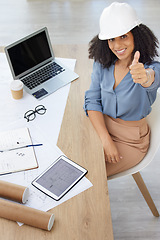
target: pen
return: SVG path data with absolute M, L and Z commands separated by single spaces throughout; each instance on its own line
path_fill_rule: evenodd
M 23 146 L 10 149 L 2 150 L 0 150 L 0 152 L 3 152 L 15 150 L 24 148 L 36 146 L 41 146 L 44 144 L 32 144 L 34 145 L 30 144 L 32 145 L 27 145 Z

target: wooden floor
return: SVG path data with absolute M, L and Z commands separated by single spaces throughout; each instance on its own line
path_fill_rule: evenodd
M 72 0 L 68 1 L 60 0 L 55 1 L 51 0 L 1 0 L 0 13 L 0 46 L 5 46 L 47 25 L 51 38 L 52 44 L 71 44 L 75 43 L 84 44 L 88 44 L 92 37 L 97 34 L 99 30 L 98 21 L 100 15 L 103 8 L 114 1 L 108 0 Z M 132 177 L 126 177 L 116 180 L 108 181 L 111 206 L 114 236 L 115 240 L 160 240 L 160 218 L 153 217 L 149 209 L 139 191 Z M 126 2 L 130 3 L 136 10 L 143 23 L 149 26 L 154 32 L 160 40 L 160 0 L 131 0 Z M 146 169 L 141 172 L 144 179 L 148 187 L 157 207 L 160 213 L 160 149 L 154 160 Z

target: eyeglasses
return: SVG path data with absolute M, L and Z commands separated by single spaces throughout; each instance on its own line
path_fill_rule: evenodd
M 35 110 L 31 110 L 27 111 L 24 115 L 24 118 L 28 119 L 27 120 L 27 122 L 34 120 L 36 116 L 36 113 L 41 115 L 45 114 L 45 113 L 47 109 L 42 105 L 37 105 L 39 106 L 36 106 Z

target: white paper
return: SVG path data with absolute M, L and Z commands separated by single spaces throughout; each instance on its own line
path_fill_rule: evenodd
M 8 122 L 10 123 L 18 120 L 22 120 L 27 121 L 24 118 L 24 114 L 29 110 L 34 110 L 36 106 L 40 104 L 44 105 L 47 110 L 45 114 L 43 115 L 36 114 L 36 118 L 33 122 L 41 128 L 43 127 L 44 131 L 51 141 L 56 144 L 58 137 L 65 108 L 68 95 L 70 88 L 70 83 L 63 87 L 59 89 L 55 92 L 40 101 L 35 98 L 26 92 L 24 90 L 23 98 L 19 100 L 13 99 L 11 93 L 10 88 L 10 84 L 13 79 L 11 73 L 5 54 L 1 52 L 0 57 L 1 70 L 0 73 L 0 127 L 3 131 L 2 127 Z M 76 60 L 74 59 L 68 59 L 56 58 L 58 59 L 69 68 L 73 71 L 75 66 Z

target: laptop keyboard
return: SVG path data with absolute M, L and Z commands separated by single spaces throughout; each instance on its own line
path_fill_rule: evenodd
M 61 67 L 61 66 L 54 62 L 51 63 L 45 67 L 26 77 L 20 80 L 30 89 L 32 89 L 48 80 L 49 79 L 61 73 L 61 72 L 65 71 L 65 69 Z

